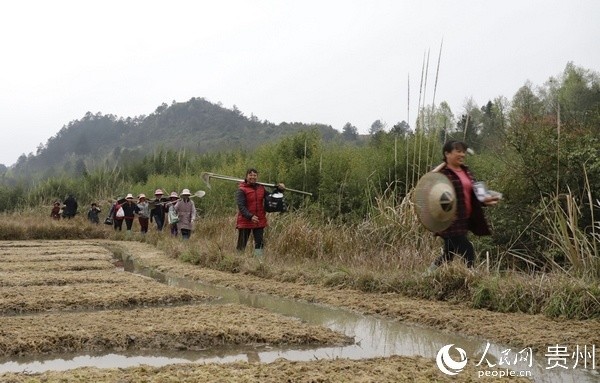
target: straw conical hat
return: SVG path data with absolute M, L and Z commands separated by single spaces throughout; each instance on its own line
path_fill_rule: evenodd
M 414 198 L 418 217 L 422 224 L 429 230 L 433 232 L 439 232 L 444 230 L 450 226 L 455 217 L 456 209 L 456 197 L 453 185 L 445 175 L 437 172 L 429 172 L 422 177 L 418 182 L 415 189 Z

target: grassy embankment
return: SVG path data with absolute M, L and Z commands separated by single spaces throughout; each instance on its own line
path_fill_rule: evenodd
M 171 257 L 196 265 L 233 273 L 243 273 L 280 281 L 315 284 L 342 289 L 348 288 L 377 293 L 395 292 L 410 297 L 438 300 L 465 302 L 474 308 L 482 308 L 502 312 L 519 312 L 577 319 L 600 318 L 600 286 L 597 281 L 572 276 L 564 272 L 529 274 L 513 271 L 497 271 L 480 258 L 477 269 L 469 272 L 459 260 L 439 269 L 432 275 L 425 275 L 424 271 L 439 252 L 441 241 L 425 231 L 411 215 L 398 213 L 399 209 L 379 209 L 379 214 L 355 225 L 344 225 L 336 223 L 322 224 L 301 213 L 272 214 L 266 236 L 265 262 L 259 263 L 252 258 L 250 243 L 244 254 L 238 254 L 235 249 L 236 236 L 234 215 L 200 217 L 191 239 L 186 241 L 171 237 L 167 231 L 158 233 L 152 225 L 149 234 L 142 236 L 136 221 L 131 236 L 124 232 L 114 232 L 110 226 L 89 224 L 81 215 L 72 220 L 53 221 L 44 213 L 33 211 L 5 214 L 0 217 L 0 240 L 108 238 L 118 240 L 138 240 L 155 245 Z

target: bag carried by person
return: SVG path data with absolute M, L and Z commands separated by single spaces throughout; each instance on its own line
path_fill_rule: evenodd
M 279 192 L 274 192 L 266 195 L 264 207 L 266 212 L 283 212 L 287 211 L 287 205 L 284 199 L 283 193 Z
M 179 222 L 179 218 L 177 213 L 174 208 L 174 206 L 170 206 L 168 212 L 167 216 L 169 224 L 175 224 Z
M 113 219 L 109 216 L 110 217 L 106 217 L 105 221 L 104 219 L 104 224 L 108 225 L 112 225 L 113 223 Z
M 119 207 L 116 212 L 115 217 L 118 218 L 123 218 L 124 216 L 124 211 L 122 206 L 119 206 Z

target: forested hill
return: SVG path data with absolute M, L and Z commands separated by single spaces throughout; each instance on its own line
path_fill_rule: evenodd
M 151 115 L 125 118 L 103 113 L 93 114 L 89 112 L 80 120 L 71 121 L 43 145 L 39 146 L 36 154 L 22 155 L 10 171 L 11 179 L 38 179 L 61 174 L 76 175 L 99 166 L 114 166 L 126 161 L 137 160 L 159 148 L 166 149 L 184 149 L 199 153 L 223 150 L 248 149 L 270 140 L 275 140 L 302 130 L 318 129 L 326 140 L 331 139 L 339 135 L 338 131 L 329 126 L 320 124 L 288 123 L 274 124 L 267 121 L 261 121 L 253 115 L 248 117 L 235 107 L 228 109 L 200 98 L 193 98 L 186 102 L 168 104 L 162 104 Z

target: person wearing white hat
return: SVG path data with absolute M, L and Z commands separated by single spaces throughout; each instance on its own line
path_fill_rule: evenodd
M 181 199 L 174 204 L 174 209 L 179 219 L 177 225 L 179 232 L 181 233 L 182 239 L 186 240 L 190 238 L 191 232 L 193 228 L 193 223 L 196 218 L 196 210 L 194 202 L 190 198 L 191 194 L 189 189 L 183 189 L 180 195 Z
M 124 214 L 123 218 L 125 222 L 128 234 L 130 234 L 132 229 L 133 222 L 135 217 L 135 214 L 139 214 L 139 209 L 137 205 L 134 201 L 134 196 L 130 193 L 128 193 L 125 198 L 126 201 L 121 206 Z
M 164 225 L 165 219 L 165 211 L 166 213 L 165 203 L 166 199 L 163 199 L 164 192 L 160 189 L 156 189 L 154 193 L 155 198 L 152 202 L 153 207 L 151 211 L 150 218 L 150 222 L 155 221 L 156 225 L 158 231 L 162 231 Z
M 138 221 L 140 225 L 140 230 L 142 234 L 146 234 L 148 231 L 149 222 L 150 214 L 150 207 L 145 195 L 142 193 L 138 195 L 138 201 L 137 206 L 139 210 L 138 217 Z
M 178 229 L 177 224 L 179 219 L 176 212 L 174 208 L 175 205 L 179 199 L 178 193 L 174 191 L 169 194 L 169 201 L 164 205 L 167 210 L 167 220 L 170 227 L 170 231 L 173 236 L 178 236 Z

